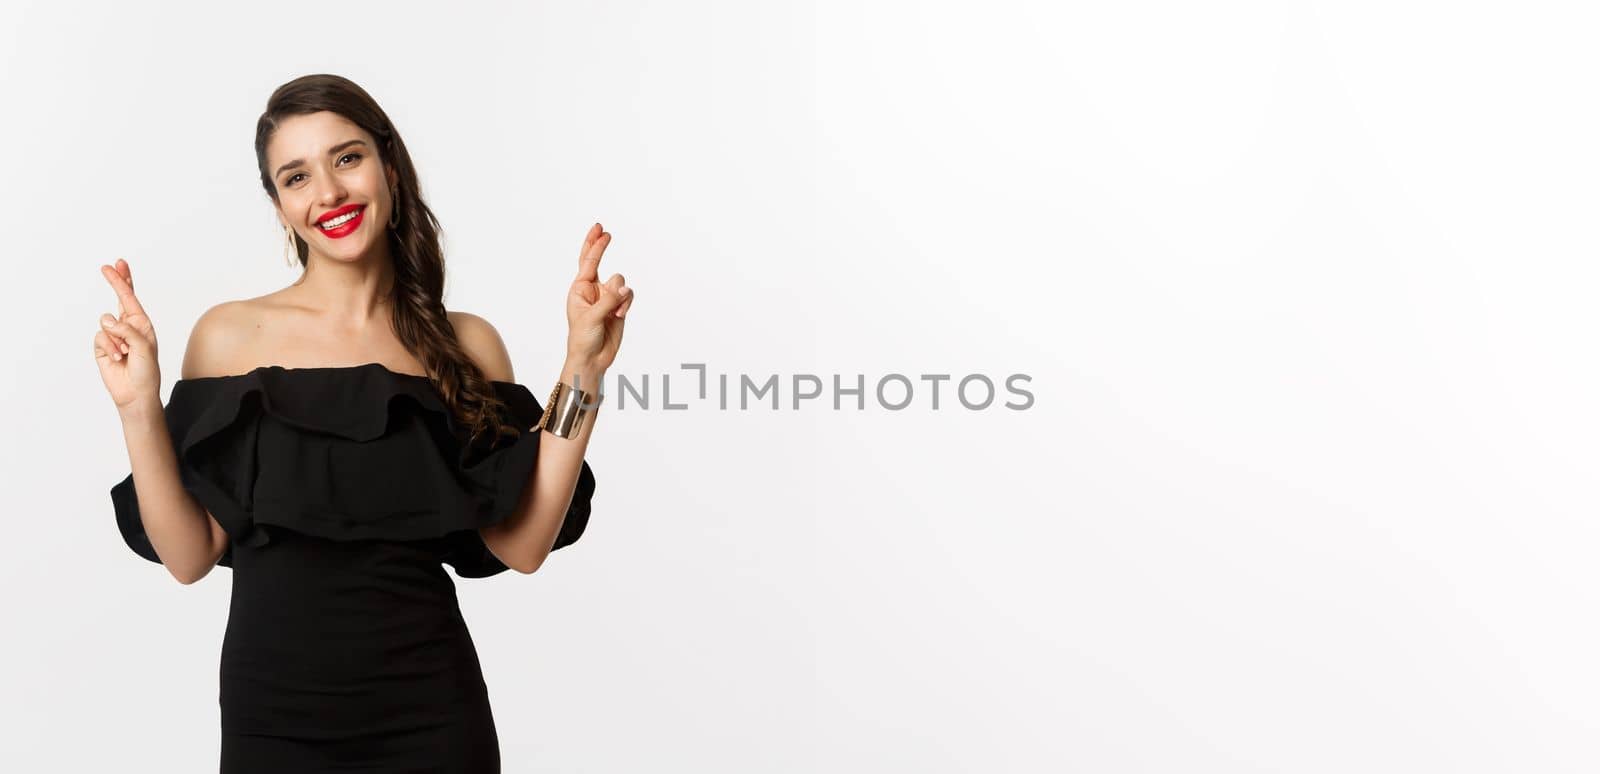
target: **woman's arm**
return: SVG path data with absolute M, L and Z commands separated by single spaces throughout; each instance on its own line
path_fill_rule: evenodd
M 537 571 L 549 554 L 565 520 L 579 478 L 587 447 L 599 413 L 599 408 L 590 410 L 578 431 L 566 439 L 536 427 L 531 430 L 541 433 L 539 451 L 533 471 L 514 512 L 505 522 L 479 530 L 489 550 L 507 566 L 527 575 Z M 564 365 L 559 378 L 571 385 L 581 385 L 585 392 L 597 394 L 604 370 L 570 361 Z
M 480 529 L 486 545 L 501 562 L 526 574 L 537 570 L 550 553 L 564 521 L 582 471 L 583 458 L 598 416 L 589 416 L 572 436 L 564 439 L 539 429 L 539 452 L 532 475 L 512 516 L 495 527 Z M 569 328 L 566 361 L 558 378 L 585 392 L 598 395 L 605 370 L 614 362 L 622 337 L 625 318 L 635 298 L 621 274 L 613 274 L 606 282 L 599 282 L 598 265 L 612 237 L 597 222 L 588 229 L 579 254 L 579 269 L 567 293 L 566 308 Z M 510 359 L 497 332 L 480 318 L 464 315 L 465 326 L 456 323 L 458 337 L 469 350 L 474 346 L 464 343 L 471 337 L 489 364 L 484 370 L 504 374 L 503 380 L 512 381 Z M 463 336 L 463 326 L 472 331 Z
M 159 396 L 149 396 L 119 409 L 130 461 L 141 521 L 152 547 L 174 578 L 187 586 L 206 576 L 216 565 L 228 546 L 228 534 L 182 484 L 178 462 Z M 210 372 L 209 365 L 231 346 L 225 340 L 229 332 L 227 303 L 209 309 L 194 325 L 186 348 L 181 377 L 190 379 Z
M 180 584 L 192 584 L 207 575 L 220 559 L 226 546 L 226 535 L 220 544 L 216 537 L 221 527 L 182 485 L 163 407 L 158 404 L 132 406 L 120 411 L 140 517 L 151 545 L 167 569 Z
M 569 438 L 562 438 L 536 427 L 528 429 L 541 433 L 539 451 L 529 482 L 524 487 L 515 510 L 504 522 L 478 530 L 486 546 L 506 566 L 528 575 L 535 572 L 551 551 L 571 503 L 598 410 L 591 410 L 578 431 Z M 452 311 L 447 314 L 459 342 L 487 378 L 494 381 L 515 382 L 514 370 L 502 337 L 488 321 L 474 314 Z M 570 358 L 563 366 L 558 378 L 596 395 L 605 370 Z

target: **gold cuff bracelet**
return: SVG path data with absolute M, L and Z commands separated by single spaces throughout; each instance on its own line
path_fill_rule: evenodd
M 558 381 L 551 393 L 539 426 L 558 437 L 568 438 L 580 431 L 584 418 L 603 401 L 604 395 L 596 396 L 592 393 L 585 392 Z

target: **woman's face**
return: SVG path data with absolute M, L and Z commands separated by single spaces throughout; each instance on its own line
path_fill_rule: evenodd
M 335 260 L 354 261 L 386 247 L 387 223 L 394 205 L 390 190 L 395 178 L 385 169 L 372 136 L 337 113 L 325 111 L 290 117 L 281 123 L 267 144 L 268 169 L 278 192 L 278 211 L 283 223 L 293 228 L 311 251 Z M 336 226 L 325 228 L 330 221 Z

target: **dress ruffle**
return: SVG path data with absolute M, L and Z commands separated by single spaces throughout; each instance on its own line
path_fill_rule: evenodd
M 266 546 L 275 527 L 336 540 L 441 540 L 442 559 L 464 578 L 486 577 L 508 569 L 488 549 L 476 530 L 502 522 L 512 514 L 532 473 L 543 433 L 534 429 L 544 409 L 525 386 L 511 382 L 490 382 L 520 434 L 493 440 L 490 433 L 468 444 L 466 429 L 458 423 L 427 377 L 395 372 L 376 362 L 360 366 L 320 368 L 260 367 L 246 374 L 178 380 L 164 409 L 183 485 L 212 515 L 232 539 L 218 565 L 231 567 L 235 545 Z M 127 545 L 144 559 L 160 562 L 143 528 L 131 474 L 111 489 L 118 527 Z M 595 481 L 586 460 L 554 549 L 576 542 L 587 525 Z

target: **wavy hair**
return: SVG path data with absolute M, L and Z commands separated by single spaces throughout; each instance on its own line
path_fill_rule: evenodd
M 504 420 L 509 408 L 497 397 L 491 384 L 461 346 L 442 301 L 445 270 L 438 221 L 421 196 L 416 170 L 403 140 L 385 112 L 363 88 L 346 78 L 329 74 L 311 74 L 286 82 L 272 93 L 256 127 L 255 146 L 262 186 L 276 205 L 279 193 L 267 167 L 266 147 L 277 128 L 289 117 L 325 111 L 336 113 L 368 132 L 377 142 L 379 155 L 398 175 L 396 206 L 399 222 L 386 230 L 393 265 L 392 326 L 400 342 L 425 366 L 430 380 L 457 421 L 470 430 L 469 444 L 492 429 L 495 443 L 503 435 L 517 436 L 521 431 Z M 302 268 L 307 262 L 308 244 L 296 237 L 293 241 Z

